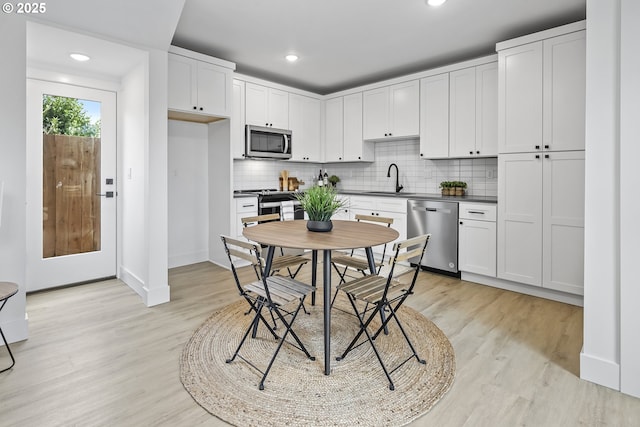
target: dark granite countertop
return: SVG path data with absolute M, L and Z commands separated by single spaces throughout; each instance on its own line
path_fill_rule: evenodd
M 340 190 L 338 193 L 348 195 L 384 197 L 392 197 L 396 198 L 398 197 L 410 199 L 425 200 L 451 201 L 454 202 L 469 202 L 492 203 L 497 203 L 497 197 L 493 196 L 478 196 L 474 195 L 456 196 L 443 196 L 437 193 L 414 193 L 404 192 L 396 193 L 392 192 L 351 190 Z

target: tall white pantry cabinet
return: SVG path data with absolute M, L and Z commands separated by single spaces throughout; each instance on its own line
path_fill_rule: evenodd
M 497 274 L 499 278 L 579 295 L 583 295 L 584 269 L 584 207 L 585 51 L 585 26 L 583 21 L 498 44 L 499 87 L 498 176 L 498 249 Z

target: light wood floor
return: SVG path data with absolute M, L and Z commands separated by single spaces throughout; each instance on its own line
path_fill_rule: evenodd
M 113 280 L 29 295 L 27 301 L 30 331 L 30 339 L 11 346 L 18 361 L 13 370 L 0 374 L 0 426 L 104 425 L 113 426 L 223 426 L 227 425 L 200 408 L 183 388 L 179 379 L 178 359 L 184 343 L 213 310 L 239 298 L 228 271 L 207 262 L 170 270 L 171 303 L 147 309 L 136 294 L 120 281 Z M 576 307 L 421 272 L 416 294 L 409 304 L 436 323 L 448 336 L 456 350 L 457 372 L 452 389 L 430 412 L 415 422 L 411 426 L 637 426 L 640 422 L 640 400 L 579 379 L 579 354 L 582 344 L 582 308 Z M 9 361 L 0 347 L 0 367 Z M 308 267 L 303 276 L 309 277 Z

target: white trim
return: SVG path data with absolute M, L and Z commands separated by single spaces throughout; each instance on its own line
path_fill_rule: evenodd
M 145 295 L 143 297 L 144 302 L 147 307 L 150 307 L 166 303 L 170 301 L 170 286 L 164 286 L 162 287 L 150 289 L 144 286 Z
M 530 34 L 520 37 L 496 43 L 496 51 L 499 51 L 517 46 L 534 42 L 574 32 L 580 31 L 586 29 L 586 20 L 576 22 Z
M 583 307 L 583 297 L 579 295 L 575 295 L 540 287 L 528 285 L 493 277 L 485 276 L 472 273 L 462 272 L 461 277 L 462 280 L 516 292 L 542 298 Z
M 126 268 L 121 266 L 119 270 L 118 278 L 124 282 L 128 286 L 144 299 L 145 295 L 145 285 L 143 280 L 136 276 L 136 275 Z
M 581 379 L 593 382 L 616 390 L 620 390 L 620 365 L 617 363 L 584 353 L 584 349 L 580 355 L 580 375 Z
M 168 52 L 174 54 L 186 57 L 200 61 L 224 67 L 232 70 L 236 70 L 236 64 L 232 62 L 221 59 L 185 49 L 172 45 L 169 48 Z

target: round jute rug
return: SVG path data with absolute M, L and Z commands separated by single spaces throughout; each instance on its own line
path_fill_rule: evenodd
M 387 380 L 369 344 L 365 343 L 339 362 L 334 359 L 347 346 L 358 330 L 358 322 L 354 316 L 335 308 L 351 309 L 345 299 L 337 300 L 332 313 L 331 348 L 331 375 L 325 377 L 323 365 L 323 314 L 321 305 L 312 306 L 307 302 L 308 315 L 300 312 L 293 327 L 316 361 L 311 361 L 299 350 L 288 344 L 284 344 L 265 382 L 265 388 L 262 392 L 257 388 L 262 375 L 240 358 L 229 364 L 225 362 L 232 354 L 253 316 L 244 314 L 249 306 L 243 299 L 216 312 L 197 329 L 184 348 L 180 361 L 181 382 L 197 403 L 212 414 L 232 425 L 244 426 L 402 426 L 426 413 L 450 388 L 455 374 L 455 360 L 453 348 L 444 333 L 429 320 L 412 309 L 402 306 L 399 315 L 421 358 L 426 359 L 426 366 L 411 359 L 391 375 L 395 385 L 395 391 L 389 391 Z M 392 367 L 411 353 L 399 328 L 392 321 L 389 335 L 381 335 L 375 342 L 386 364 Z M 240 352 L 260 368 L 265 369 L 277 343 L 262 324 L 255 339 L 248 338 Z

